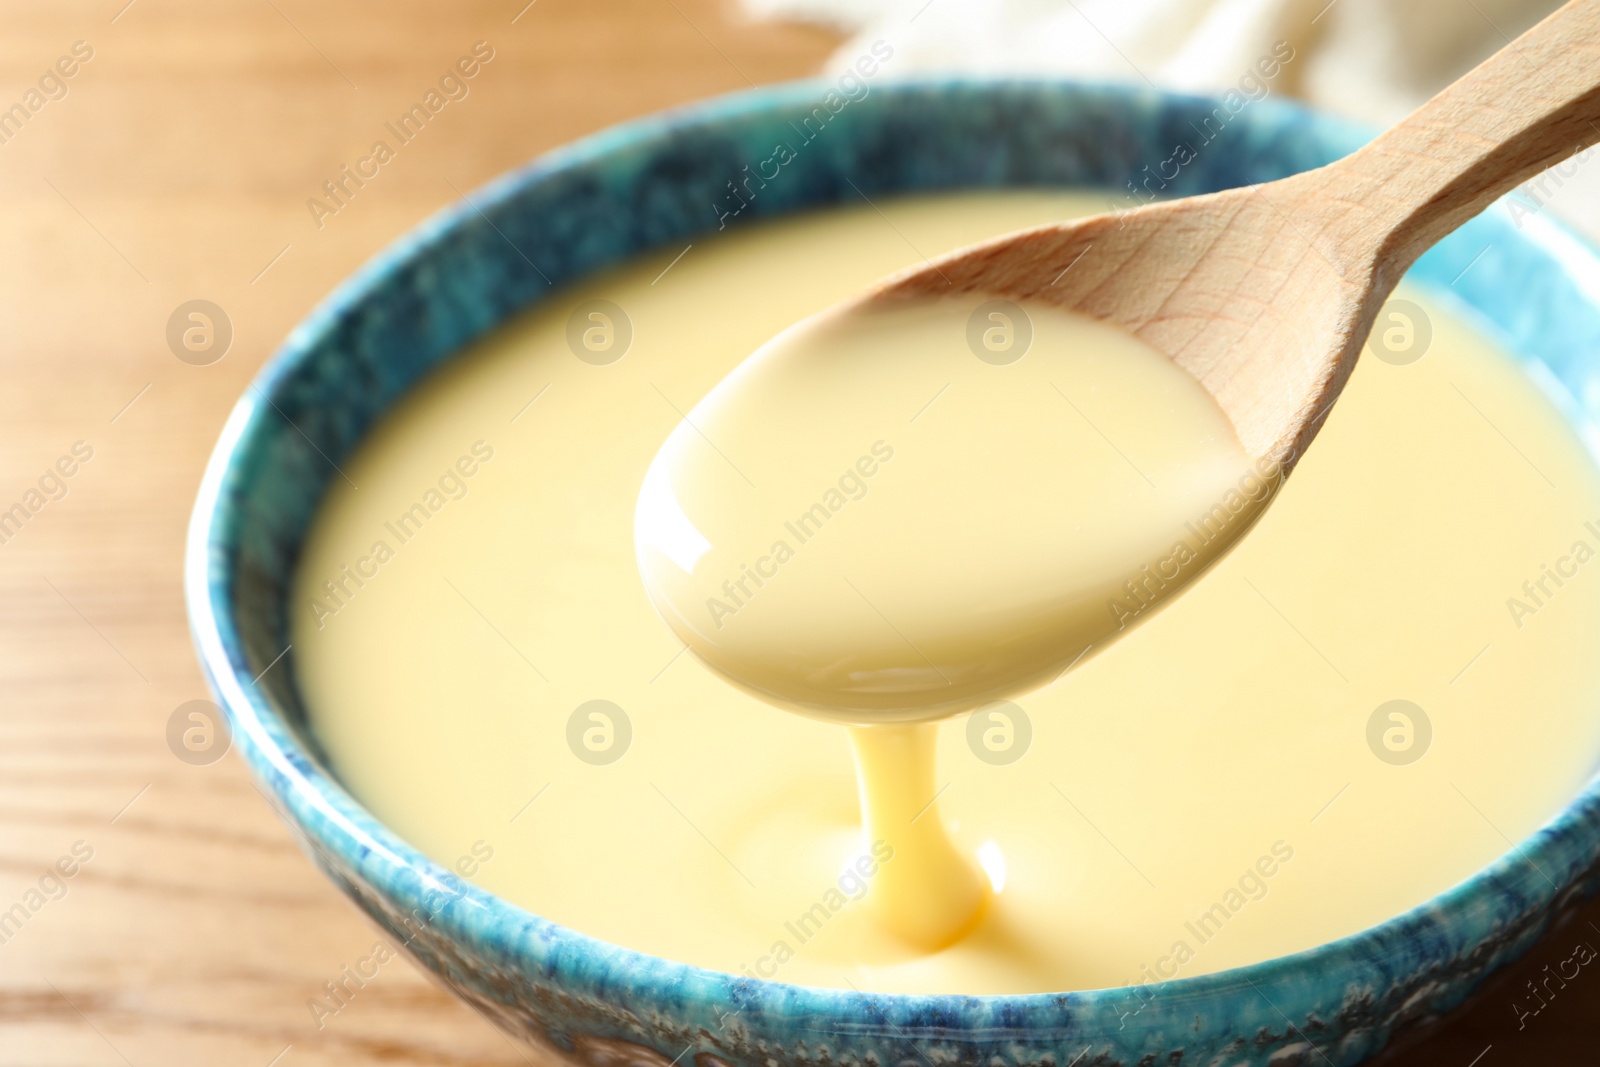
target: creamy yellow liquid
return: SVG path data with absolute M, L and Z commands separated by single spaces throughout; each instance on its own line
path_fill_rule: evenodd
M 596 280 L 514 324 L 437 374 L 376 430 L 330 493 L 301 563 L 294 650 L 314 728 L 343 780 L 377 815 L 429 854 L 530 910 L 618 944 L 709 967 L 797 983 L 887 991 L 990 993 L 1088 988 L 1199 974 L 1312 946 L 1388 918 L 1468 876 L 1557 811 L 1589 777 L 1600 749 L 1600 665 L 1589 651 L 1600 624 L 1600 479 L 1580 441 L 1524 372 L 1433 303 L 1431 349 L 1407 367 L 1365 358 L 1312 450 L 1236 550 L 1117 643 L 1006 707 L 938 724 L 936 804 L 960 853 L 980 866 L 993 899 L 973 933 L 932 954 L 883 933 L 863 901 L 900 858 L 861 835 L 850 749 L 838 726 L 791 715 L 735 688 L 685 651 L 650 603 L 634 560 L 634 504 L 653 456 L 695 403 L 771 335 L 915 259 L 1002 231 L 1094 210 L 1094 200 L 1055 194 L 999 194 L 880 204 L 892 225 L 870 209 L 823 214 L 699 242 L 663 276 L 678 248 Z M 605 366 L 578 360 L 566 344 L 571 309 L 592 298 L 624 307 L 633 333 L 626 356 Z M 1415 702 L 1432 728 L 1425 756 L 1404 764 L 1407 721 L 1373 715 L 1392 699 Z M 1089 397 L 1072 399 L 1109 439 L 1131 431 Z M 949 396 L 906 425 L 906 440 Z
M 866 898 L 880 925 L 924 950 L 942 948 L 966 933 L 981 916 L 985 898 L 978 874 L 951 843 L 929 798 L 937 792 L 934 730 L 914 725 L 1033 689 L 1103 649 L 1199 574 L 1249 526 L 1278 480 L 1262 480 L 1219 406 L 1188 373 L 1124 329 L 1039 302 L 1013 302 L 970 295 L 833 308 L 785 331 L 749 357 L 692 409 L 666 440 L 645 477 L 635 518 L 635 545 L 646 590 L 669 626 L 696 656 L 760 699 L 803 713 L 852 723 L 866 834 L 892 848 L 896 862 L 876 876 Z M 1118 439 L 1107 438 L 1096 420 L 1118 426 Z M 1100 409 L 1091 421 L 1073 397 Z
M 866 723 L 931 719 L 1034 688 L 1113 640 L 1196 575 L 1248 525 L 1270 490 L 1237 440 L 1227 417 L 1195 378 L 1119 327 L 1039 303 L 1003 304 L 1002 320 L 1019 319 L 1029 344 L 1000 365 L 979 357 L 967 324 L 998 302 L 967 296 L 878 307 L 836 309 L 788 330 L 756 352 L 695 406 L 664 443 L 645 478 L 635 519 L 635 541 L 645 586 L 667 623 L 695 654 L 765 700 L 835 721 Z
M 992 886 L 986 887 L 980 873 L 949 834 L 937 805 L 937 729 L 932 723 L 896 723 L 854 727 L 850 735 L 856 759 L 860 818 L 866 839 L 880 847 L 885 861 L 866 888 L 864 904 L 879 929 L 896 937 L 912 949 L 928 952 L 944 949 L 969 933 L 981 922 L 993 897 Z

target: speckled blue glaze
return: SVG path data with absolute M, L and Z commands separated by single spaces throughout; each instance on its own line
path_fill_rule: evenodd
M 1450 1009 L 1598 886 L 1600 787 L 1591 785 L 1567 810 L 1493 866 L 1415 910 L 1357 936 L 1247 968 L 1131 989 L 995 997 L 870 995 L 761 982 L 681 965 L 594 940 L 499 900 L 433 863 L 380 824 L 325 771 L 315 739 L 307 735 L 292 653 L 272 665 L 287 644 L 286 589 L 309 521 L 339 462 L 404 391 L 472 339 L 583 274 L 716 227 L 728 181 L 770 154 L 822 100 L 824 86 L 800 84 L 732 96 L 607 131 L 534 161 L 430 220 L 361 270 L 297 328 L 233 411 L 205 476 L 189 536 L 188 602 L 199 654 L 251 770 L 318 864 L 425 965 L 496 1022 L 555 1057 L 598 1067 L 832 1067 L 1047 1067 L 1174 1064 L 1265 1067 L 1359 1063 L 1402 1031 Z M 879 87 L 832 120 L 733 223 L 881 195 L 975 187 L 1060 186 L 1116 188 L 1187 140 L 1212 103 L 1142 90 L 1061 83 L 954 80 Z M 1516 228 L 1499 208 L 1467 225 L 1418 262 L 1412 279 L 1456 294 L 1552 388 L 1575 419 L 1600 405 L 1600 262 L 1589 248 L 1543 217 Z M 1335 159 L 1364 141 L 1364 131 L 1270 99 L 1252 104 L 1168 186 L 1168 194 L 1194 193 L 1279 177 Z

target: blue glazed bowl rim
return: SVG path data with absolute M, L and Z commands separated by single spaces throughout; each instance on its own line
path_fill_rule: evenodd
M 235 587 L 219 578 L 221 534 L 232 520 L 224 488 L 241 475 L 237 462 L 279 382 L 314 351 L 314 343 L 399 266 L 421 260 L 451 231 L 541 179 L 680 127 L 721 121 L 815 99 L 832 86 L 820 78 L 731 93 L 622 123 L 547 152 L 443 208 L 369 260 L 318 305 L 262 367 L 232 410 L 206 467 L 188 532 L 185 561 L 185 597 L 198 657 L 245 760 L 274 795 L 268 797 L 321 864 L 355 871 L 391 902 L 428 912 L 430 925 L 477 954 L 625 1000 L 675 990 L 674 998 L 722 1001 L 781 1016 L 869 1017 L 890 1006 L 896 1016 L 951 1017 L 942 1013 L 976 1002 L 993 1009 L 986 1016 L 1020 1018 L 1035 1011 L 1120 1014 L 1132 996 L 1195 1003 L 1307 973 L 1337 973 L 1342 966 L 1381 963 L 1422 938 L 1440 939 L 1440 925 L 1493 915 L 1493 898 L 1529 881 L 1530 868 L 1546 882 L 1545 863 L 1560 875 L 1548 896 L 1557 905 L 1581 868 L 1559 854 L 1563 837 L 1594 838 L 1600 818 L 1600 776 L 1594 776 L 1558 814 L 1491 864 L 1434 897 L 1382 923 L 1308 949 L 1235 968 L 1130 987 L 1021 994 L 884 994 L 804 986 L 727 974 L 617 946 L 540 917 L 466 881 L 420 852 L 368 812 L 327 770 L 255 682 L 228 594 Z M 1058 78 L 941 76 L 902 79 L 875 91 L 1052 89 L 1113 93 L 1134 105 L 1149 100 L 1215 100 L 1137 87 Z M 1559 261 L 1575 283 L 1600 309 L 1600 253 L 1590 243 L 1541 213 L 1522 222 L 1520 238 Z M 1269 100 L 1257 105 L 1280 109 L 1357 144 L 1372 131 L 1287 101 Z M 1021 1024 L 1017 1031 L 1038 1037 L 1041 1028 Z

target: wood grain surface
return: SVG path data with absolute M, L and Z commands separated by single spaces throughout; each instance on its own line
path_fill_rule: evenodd
M 167 723 L 178 705 L 207 695 L 188 640 L 180 583 L 184 528 L 205 460 L 234 400 L 286 331 L 351 270 L 428 214 L 529 156 L 610 123 L 681 102 L 811 72 L 835 42 L 816 29 L 748 23 L 712 0 L 522 0 L 316 4 L 306 0 L 104 0 L 25 4 L 0 4 L 0 466 L 0 512 L 27 500 L 33 513 L 0 547 L 0 915 L 21 904 L 27 920 L 0 927 L 0 1065 L 242 1065 L 516 1065 L 525 1055 L 405 961 L 389 962 L 338 1015 L 317 1022 L 307 1003 L 371 949 L 380 934 L 300 854 L 233 754 L 205 767 L 181 762 L 167 746 Z M 1460 1064 L 1541 1063 L 1593 1062 L 1582 1024 L 1600 1005 L 1600 975 L 1586 968 L 1519 1031 L 1512 1005 L 1524 980 L 1568 957 L 1575 940 L 1600 942 L 1600 907 L 1533 952 L 1526 965 L 1397 1064 Z M 480 40 L 495 50 L 469 88 L 319 229 L 305 203 Z M 165 340 L 169 315 L 192 298 L 225 308 L 235 335 L 225 359 L 205 367 L 180 362 Z M 93 455 L 59 480 L 44 477 L 78 442 Z M 3 109 L 44 101 L 6 128 Z

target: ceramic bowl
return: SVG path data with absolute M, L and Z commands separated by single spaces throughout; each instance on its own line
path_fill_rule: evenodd
M 1600 843 L 1600 787 L 1590 786 L 1560 815 L 1480 874 L 1389 922 L 1330 944 L 1235 970 L 1133 988 L 1011 996 L 882 995 L 799 987 L 718 973 L 634 952 L 562 927 L 478 889 L 430 860 L 373 817 L 330 773 L 309 731 L 287 636 L 289 582 L 311 518 L 338 464 L 407 390 L 476 337 L 574 280 L 632 256 L 718 227 L 728 185 L 821 107 L 829 85 L 803 83 L 729 96 L 609 130 L 537 159 L 428 221 L 361 270 L 293 332 L 231 414 L 203 480 L 188 542 L 186 595 L 199 654 L 247 764 L 319 866 L 426 967 L 492 1019 L 551 1058 L 601 1067 L 1091 1067 L 1115 1065 L 1349 1065 L 1367 1058 L 1404 1031 L 1450 1010 L 1595 889 Z M 1219 102 L 1144 90 L 1048 81 L 941 80 L 877 86 L 841 111 L 734 223 L 867 198 L 979 187 L 1097 187 L 1122 206 L 1127 182 L 1192 138 Z M 1600 263 L 1592 250 L 1543 215 L 1522 219 L 1498 205 L 1429 252 L 1410 275 L 1421 286 L 1453 289 L 1531 370 L 1562 390 L 1575 420 L 1600 400 Z M 1367 132 L 1268 97 L 1231 115 L 1222 143 L 1185 164 L 1162 192 L 1180 196 L 1277 178 L 1339 158 L 1365 140 Z M 518 249 L 537 249 L 538 269 Z

